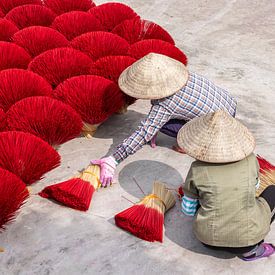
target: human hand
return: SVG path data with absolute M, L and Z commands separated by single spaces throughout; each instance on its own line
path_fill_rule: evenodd
M 98 160 L 92 160 L 90 164 L 99 165 L 101 169 L 100 172 L 100 181 L 103 187 L 108 187 L 106 186 L 111 185 L 113 180 L 117 163 L 113 156 L 109 156 Z

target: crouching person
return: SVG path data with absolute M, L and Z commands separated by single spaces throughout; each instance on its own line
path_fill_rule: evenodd
M 250 261 L 269 256 L 275 252 L 274 245 L 263 242 L 270 229 L 270 224 L 274 220 L 275 192 L 275 186 L 269 186 L 258 199 L 255 194 L 259 179 L 259 164 L 253 152 L 255 145 L 255 141 L 252 135 L 246 127 L 224 111 L 218 111 L 194 119 L 183 126 L 178 135 L 178 144 L 187 154 L 196 159 L 191 166 L 184 185 L 184 194 L 182 204 L 182 210 L 186 215 L 195 216 L 194 225 L 194 231 L 196 236 L 202 243 L 211 248 L 228 251 L 239 255 L 243 260 Z

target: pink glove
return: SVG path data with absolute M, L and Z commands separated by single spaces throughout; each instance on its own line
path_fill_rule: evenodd
M 90 164 L 99 165 L 101 169 L 100 176 L 100 182 L 101 182 L 103 187 L 106 187 L 111 184 L 114 177 L 115 171 L 117 164 L 117 163 L 113 156 L 109 156 L 98 160 L 92 160 Z

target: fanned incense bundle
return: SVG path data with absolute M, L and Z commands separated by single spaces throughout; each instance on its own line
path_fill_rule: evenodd
M 8 171 L 4 169 L 0 168 L 0 232 L 5 229 L 5 226 L 10 222 L 15 219 L 15 217 L 18 211 L 28 197 L 29 193 L 27 188 L 25 184 L 15 175 Z
M 5 18 L 14 22 L 16 26 L 20 29 L 22 29 L 31 26 L 50 26 L 56 16 L 52 11 L 44 6 L 36 5 L 22 5 L 24 6 L 19 6 L 13 9 L 7 14 Z
M 83 211 L 88 211 L 92 197 L 94 193 L 101 185 L 99 180 L 100 176 L 100 167 L 96 165 L 89 165 L 85 170 L 80 173 L 77 177 L 54 185 L 48 186 L 42 190 L 39 194 L 41 197 L 53 199 L 71 208 Z
M 100 22 L 96 17 L 91 14 L 86 12 L 74 11 L 73 12 L 69 12 L 61 15 L 55 18 L 53 22 L 51 27 L 56 30 L 63 34 L 68 40 L 71 40 L 85 33 L 86 33 L 94 31 L 100 31 L 104 30 L 104 29 Z
M 258 196 L 270 185 L 275 185 L 275 166 L 273 165 L 265 159 L 258 155 L 257 158 L 260 168 L 260 186 L 256 191 L 256 195 Z
M 126 40 L 115 34 L 104 32 L 99 31 L 97 32 L 92 32 L 84 34 L 72 40 L 71 45 L 74 48 L 86 54 L 95 61 L 100 58 L 105 56 L 116 55 L 127 55 L 128 50 L 129 48 L 129 44 Z
M 49 8 L 53 10 L 55 13 L 59 15 L 67 12 L 74 11 L 87 11 L 91 8 L 95 6 L 95 4 L 90 0 L 44 0 L 44 4 Z
M 28 133 L 12 131 L 0 133 L 0 167 L 1 167 L 11 172 L 21 178 L 22 181 L 26 184 L 31 184 L 41 179 L 44 174 L 57 167 L 60 163 L 60 157 L 58 153 L 47 143 L 41 139 Z
M 117 226 L 123 229 L 144 240 L 152 242 L 156 241 L 163 242 L 164 213 L 174 206 L 176 202 L 174 196 L 170 190 L 168 190 L 164 184 L 159 182 L 155 182 L 153 186 L 152 194 L 148 195 L 135 205 L 123 211 L 115 216 L 115 221 Z
M 126 68 L 133 64 L 133 63 L 137 60 L 133 58 L 128 56 L 106 56 L 99 59 L 93 64 L 92 69 L 92 74 L 100 75 L 117 83 L 120 75 Z
M 93 8 L 89 10 L 90 13 L 96 16 L 104 27 L 106 31 L 111 31 L 119 24 L 125 20 L 133 18 L 137 16 L 137 15 L 133 9 L 126 5 L 121 3 L 114 3 L 110 2 L 112 3 L 105 3 Z
M 48 50 L 61 47 L 66 47 L 69 42 L 62 34 L 52 28 L 39 26 L 32 26 L 19 31 L 12 36 L 12 41 L 23 48 L 33 57 L 34 57 Z
M 16 26 L 15 24 L 10 21 L 6 19 L 0 19 L 0 41 L 11 41 L 12 36 L 19 30 Z
M 80 135 L 82 128 L 82 121 L 80 115 L 70 106 L 58 100 L 49 97 L 39 96 L 34 97 L 29 97 L 16 102 L 8 111 L 6 115 L 7 117 L 7 126 L 9 130 L 27 132 L 39 137 L 50 144 L 55 148 L 59 145 L 68 141 Z
M 175 43 L 173 39 L 167 31 L 157 24 L 153 22 L 146 20 L 144 20 L 139 17 L 135 17 L 135 18 L 128 20 L 123 21 L 123 22 L 115 27 L 112 32 L 120 36 L 126 40 L 131 44 L 135 43 L 142 40 L 149 39 L 156 39 L 165 41 L 171 43 L 173 46 Z
M 4 110 L 0 108 L 0 131 L 2 131 L 6 129 L 6 115 L 4 111 L 2 111 Z
M 273 165 L 265 159 L 262 157 L 258 155 L 257 154 L 257 159 L 260 167 L 260 171 L 263 173 L 265 173 L 265 171 L 268 171 L 275 170 L 275 166 Z
M 10 10 L 14 9 L 14 8 L 19 6 L 31 4 L 42 5 L 42 1 L 40 0 L 0 0 L 0 9 L 5 13 L 3 14 L 7 14 Z
M 181 62 L 185 65 L 187 64 L 187 58 L 185 54 L 179 49 L 173 45 L 167 42 L 161 40 L 153 39 L 146 39 L 148 40 L 143 40 L 135 43 L 130 46 L 129 49 L 128 54 L 133 57 L 137 59 L 140 59 L 150 53 L 156 53 L 168 56 L 177 60 Z
M 124 105 L 124 97 L 117 84 L 110 80 L 99 76 L 91 75 L 84 75 L 80 76 L 74 77 L 68 79 L 59 85 L 54 91 L 54 97 L 68 104 L 76 110 L 80 115 L 84 123 L 83 134 L 88 137 L 92 136 L 96 129 L 96 125 L 103 122 Z
M 52 89 L 49 83 L 39 75 L 34 73 L 30 71 L 19 69 L 9 69 L 7 70 L 0 71 L 0 108 L 2 108 L 6 113 L 10 107 L 15 103 L 20 100 L 32 96 L 52 96 Z
M 92 64 L 92 60 L 86 55 L 81 52 L 71 48 L 58 48 L 49 50 L 39 55 L 32 60 L 29 65 L 28 69 L 40 75 L 46 79 L 53 87 L 55 87 L 62 82 L 67 79 L 74 76 L 86 74 L 89 74 Z
M 1 42 L 0 40 L 0 71 L 3 70 L 11 68 L 17 68 L 26 69 L 31 60 L 31 56 L 21 47 L 13 43 L 5 42 Z

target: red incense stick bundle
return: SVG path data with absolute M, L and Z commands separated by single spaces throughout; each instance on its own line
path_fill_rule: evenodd
M 135 205 L 119 213 L 115 217 L 115 221 L 117 226 L 123 229 L 144 240 L 152 242 L 156 241 L 163 242 L 163 237 L 164 214 L 171 208 L 175 205 L 175 200 L 174 196 L 170 190 L 168 190 L 164 184 L 159 182 L 155 182 L 153 186 L 152 194 L 148 195 Z
M 39 194 L 41 197 L 53 199 L 56 201 L 74 209 L 82 211 L 88 211 L 94 192 L 101 186 L 99 179 L 100 175 L 100 167 L 96 165 L 90 165 L 76 177 L 66 181 L 52 185 L 48 186 L 42 190 Z

